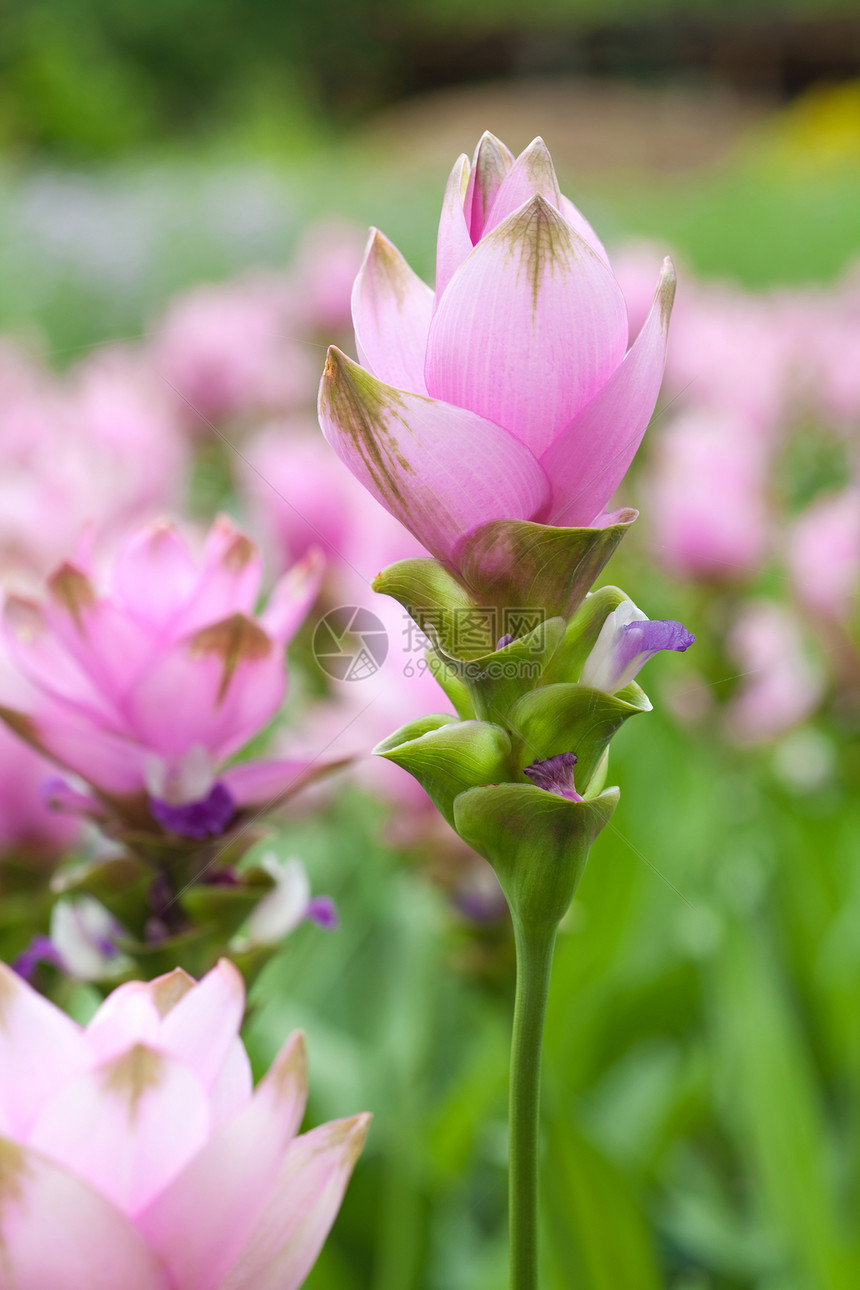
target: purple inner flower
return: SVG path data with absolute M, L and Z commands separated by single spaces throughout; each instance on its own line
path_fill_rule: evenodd
M 524 773 L 531 779 L 534 785 L 548 792 L 554 793 L 572 801 L 583 801 L 582 796 L 576 791 L 574 783 L 574 767 L 577 761 L 576 755 L 570 752 L 553 755 L 548 759 L 536 761 L 524 769 Z
M 339 916 L 333 900 L 329 896 L 321 895 L 311 899 L 308 903 L 305 915 L 306 919 L 313 921 L 325 929 L 332 930 L 337 929 L 340 924 Z
M 174 804 L 153 797 L 149 798 L 150 811 L 154 819 L 165 830 L 184 837 L 201 840 L 222 834 L 236 813 L 236 804 L 228 789 L 220 782 L 216 782 L 206 797 L 194 802 Z
M 42 934 L 37 934 L 32 939 L 29 945 L 11 964 L 13 970 L 25 980 L 31 981 L 37 966 L 41 963 L 48 963 L 56 967 L 61 967 L 61 960 L 58 952 L 49 937 Z
M 695 640 L 695 636 L 679 622 L 671 620 L 646 620 L 628 623 L 621 629 L 622 633 L 616 658 L 619 671 L 625 671 L 632 662 L 641 658 L 640 666 L 660 650 L 685 651 Z
M 498 641 L 496 645 L 496 651 L 501 650 L 513 642 L 515 638 L 512 633 L 505 633 Z

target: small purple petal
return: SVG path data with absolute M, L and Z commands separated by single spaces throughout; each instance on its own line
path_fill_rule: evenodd
M 555 755 L 545 760 L 539 760 L 524 768 L 524 772 L 536 786 L 548 792 L 554 793 L 573 801 L 583 801 L 582 796 L 576 791 L 574 783 L 574 767 L 577 761 L 576 755 L 570 752 Z
M 501 650 L 513 642 L 514 637 L 511 633 L 507 633 L 499 639 L 496 645 L 496 651 Z
M 59 954 L 49 937 L 42 934 L 37 934 L 32 939 L 29 946 L 12 962 L 11 966 L 14 971 L 26 981 L 32 980 L 37 966 L 41 963 L 48 963 L 56 967 L 62 967 L 61 959 Z
M 631 622 L 623 626 L 616 642 L 614 663 L 618 673 L 628 680 L 632 678 L 648 660 L 661 650 L 685 651 L 696 639 L 680 622 L 669 620 L 644 620 Z M 631 667 L 636 669 L 629 673 Z
M 305 918 L 328 930 L 336 930 L 340 925 L 340 919 L 334 901 L 328 896 L 322 895 L 312 898 L 308 903 Z
M 40 789 L 40 797 L 47 809 L 60 813 L 82 816 L 104 816 L 105 808 L 96 798 L 75 788 L 65 780 L 59 777 L 53 777 L 42 782 Z
M 150 811 L 157 823 L 167 831 L 185 837 L 201 840 L 222 834 L 236 813 L 236 804 L 228 789 L 221 782 L 216 782 L 206 797 L 198 801 L 180 804 L 173 804 L 154 797 L 149 798 Z

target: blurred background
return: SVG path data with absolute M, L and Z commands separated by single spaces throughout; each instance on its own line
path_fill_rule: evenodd
M 517 151 L 542 134 L 567 192 L 609 245 L 636 333 L 648 307 L 663 254 L 676 258 L 680 285 L 663 400 L 623 494 L 643 515 L 608 573 L 652 617 L 678 617 L 699 639 L 688 655 L 655 660 L 641 678 L 656 710 L 615 741 L 611 771 L 623 804 L 596 848 L 558 948 L 545 1049 L 546 1290 L 856 1290 L 860 1277 L 860 15 L 851 0 L 648 0 L 506 0 L 334 0 L 324 9 L 305 0 L 6 0 L 0 61 L 0 564 L 4 588 L 30 587 L 72 549 L 87 521 L 107 545 L 132 524 L 169 509 L 200 525 L 226 508 L 265 545 L 272 581 L 312 540 L 297 510 L 350 561 L 333 558 L 322 602 L 295 651 L 293 697 L 276 742 L 363 751 L 410 715 L 448 706 L 414 665 L 401 620 L 366 585 L 381 564 L 412 552 L 411 539 L 377 518 L 324 454 L 312 413 L 326 342 L 350 348 L 349 295 L 368 224 L 379 225 L 431 282 L 440 197 L 451 163 L 489 128 Z M 301 926 L 256 981 L 247 1035 L 261 1070 L 291 1026 L 308 1033 L 313 1121 L 370 1108 L 376 1122 L 335 1231 L 308 1283 L 312 1290 L 496 1290 L 505 1283 L 504 1176 L 512 946 L 490 874 L 427 812 L 407 777 L 361 766 L 283 820 L 269 845 L 305 861 L 314 887 L 336 897 L 340 931 Z M 43 814 L 37 789 L 44 773 L 1 735 L 0 830 L 4 957 L 20 952 L 22 910 L 40 909 L 34 883 L 81 843 Z M 394 648 L 377 676 L 338 684 L 314 664 L 309 631 L 325 606 L 365 605 L 384 618 Z M 92 1009 L 96 987 L 83 984 L 69 1006 Z

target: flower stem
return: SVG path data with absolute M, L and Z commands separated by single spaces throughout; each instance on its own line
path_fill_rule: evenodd
M 511 1056 L 509 1142 L 509 1234 L 511 1290 L 538 1290 L 538 1188 L 540 1129 L 540 1069 L 544 1024 L 556 930 L 555 926 L 537 930 L 525 927 L 515 915 L 514 922 L 517 963 L 517 976 Z

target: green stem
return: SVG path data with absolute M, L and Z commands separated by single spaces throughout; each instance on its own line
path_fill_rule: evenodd
M 544 1024 L 556 930 L 556 926 L 538 931 L 527 928 L 515 916 L 514 923 L 517 960 L 517 976 L 511 1056 L 509 1144 L 509 1229 L 511 1290 L 538 1290 L 538 1189 L 540 1126 L 540 1069 Z

